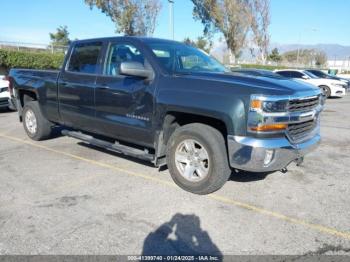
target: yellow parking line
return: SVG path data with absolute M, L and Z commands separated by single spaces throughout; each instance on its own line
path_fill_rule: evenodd
M 173 183 L 160 179 L 153 177 L 134 172 L 105 163 L 82 157 L 77 155 L 71 154 L 66 152 L 53 149 L 49 147 L 32 142 L 21 139 L 3 134 L 0 133 L 0 137 L 6 138 L 10 140 L 22 143 L 29 145 L 49 151 L 59 154 L 63 155 L 89 163 L 95 165 L 113 170 L 122 172 L 133 176 L 141 177 L 145 179 L 151 180 L 165 184 L 175 187 Z
M 275 212 L 246 203 L 238 201 L 222 196 L 215 194 L 211 194 L 206 196 L 217 201 L 248 210 L 268 216 L 276 218 L 290 223 L 304 226 L 308 228 L 327 234 L 335 236 L 346 239 L 350 239 L 350 232 L 343 232 L 336 229 L 321 225 L 308 222 L 304 220 L 287 216 L 279 213 Z M 139 177 L 159 183 L 168 186 L 173 187 L 177 186 L 173 183 L 165 180 L 142 174 L 134 172 L 121 168 L 108 164 L 65 152 L 53 149 L 49 147 L 14 137 L 4 134 L 0 133 L 0 137 L 39 148 L 62 155 L 79 160 L 98 166 L 121 172 L 132 176 Z
M 293 224 L 297 224 L 328 234 L 347 239 L 350 239 L 350 233 L 348 232 L 343 232 L 336 229 L 321 225 L 307 222 L 307 221 L 300 219 L 291 217 L 275 212 L 264 209 L 253 205 L 234 200 L 224 197 L 220 196 L 216 194 L 212 194 L 208 196 L 208 197 L 225 203 L 240 207 L 262 214 L 280 219 Z

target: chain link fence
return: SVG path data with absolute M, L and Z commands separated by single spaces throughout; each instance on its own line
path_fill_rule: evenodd
M 40 43 L 36 43 L 16 42 L 4 41 L 0 41 L 0 49 L 12 50 L 16 51 L 35 52 L 40 52 L 61 53 L 65 53 L 68 48 L 68 46 L 53 45 L 48 45 Z

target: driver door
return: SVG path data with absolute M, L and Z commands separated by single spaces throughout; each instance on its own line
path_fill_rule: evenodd
M 132 142 L 141 141 L 145 146 L 153 144 L 152 128 L 153 104 L 153 97 L 154 85 L 153 81 L 146 81 L 143 77 L 121 75 L 120 68 L 121 63 L 129 61 L 138 62 L 146 66 L 150 66 L 143 54 L 136 46 L 131 43 L 125 42 L 111 42 L 106 53 L 104 70 L 102 75 L 97 76 L 96 82 L 95 101 L 95 113 L 98 124 L 98 132 L 104 135 L 114 138 Z

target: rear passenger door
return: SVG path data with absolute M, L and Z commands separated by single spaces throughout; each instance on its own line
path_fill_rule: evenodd
M 103 73 L 97 77 L 95 98 L 96 120 L 98 123 L 98 130 L 101 134 L 118 139 L 137 143 L 141 143 L 146 146 L 153 144 L 152 125 L 153 107 L 153 94 L 155 87 L 155 81 L 151 80 L 146 80 L 142 77 L 130 76 L 120 74 L 120 63 L 129 61 L 138 62 L 149 68 L 152 68 L 148 61 L 144 55 L 142 48 L 131 42 L 117 40 L 109 43 L 107 49 L 104 61 L 104 68 Z
M 66 66 L 63 70 L 58 81 L 59 107 L 61 120 L 68 126 L 89 131 L 93 131 L 93 127 L 95 114 L 94 101 L 96 79 L 97 75 L 100 71 L 100 65 L 101 53 L 103 42 L 78 42 L 72 49 L 70 53 L 70 57 L 67 62 Z

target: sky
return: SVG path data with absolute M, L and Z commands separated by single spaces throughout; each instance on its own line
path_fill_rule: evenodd
M 71 39 L 79 39 L 111 36 L 116 35 L 113 22 L 96 8 L 92 10 L 81 0 L 0 0 L 1 21 L 0 26 L 0 41 L 10 41 L 48 44 L 50 41 L 49 32 L 54 32 L 59 25 L 67 25 Z M 271 42 L 281 44 L 338 44 L 350 46 L 350 0 L 271 0 L 271 23 L 270 28 Z M 174 12 L 175 26 L 175 40 L 182 40 L 186 37 L 195 38 L 202 35 L 203 27 L 199 21 L 195 21 L 192 16 L 193 5 L 191 0 L 175 0 Z M 158 23 L 153 37 L 170 38 L 169 25 L 169 12 L 167 0 L 162 0 L 162 9 L 158 19 Z

